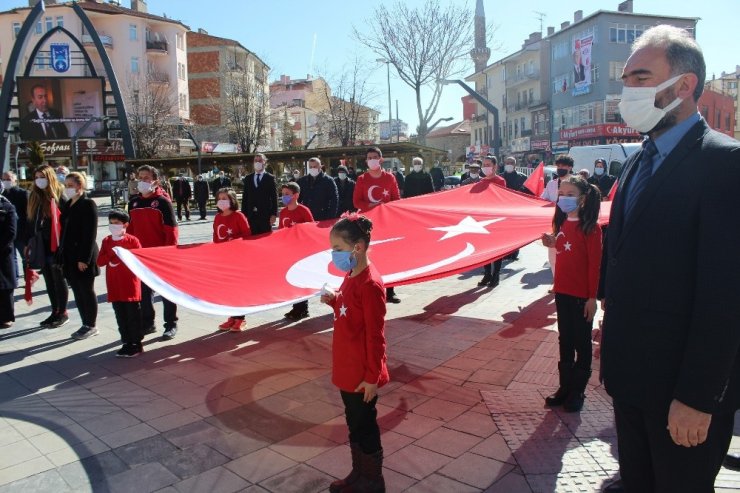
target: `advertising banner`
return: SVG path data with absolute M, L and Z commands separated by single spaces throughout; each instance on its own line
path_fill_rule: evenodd
M 576 96 L 589 93 L 591 84 L 591 51 L 593 40 L 593 35 L 589 35 L 582 38 L 574 40 L 573 53 L 573 59 L 574 85 L 572 95 Z

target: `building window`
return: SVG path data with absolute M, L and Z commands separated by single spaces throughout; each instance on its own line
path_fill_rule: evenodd
M 721 112 L 718 108 L 716 111 L 715 121 L 714 124 L 715 124 L 715 128 L 720 129 L 721 123 Z
M 613 81 L 617 81 L 621 80 L 622 75 L 625 63 L 617 61 L 610 61 L 609 64 L 609 79 Z
M 528 72 L 526 72 L 530 75 L 533 75 L 534 73 L 534 61 L 530 60 L 528 63 Z
M 179 109 L 183 111 L 188 111 L 188 98 L 186 94 L 180 94 L 179 97 Z
M 182 50 L 184 50 L 184 36 L 181 32 L 176 35 L 176 45 L 177 49 Z
M 131 60 L 131 73 L 134 74 L 138 74 L 139 72 L 139 58 L 137 57 L 132 57 Z
M 651 26 L 617 23 L 610 23 L 609 28 L 609 41 L 613 43 L 621 43 L 632 44 L 636 39 L 640 37 L 645 30 Z
M 530 105 L 531 104 L 534 102 L 534 89 L 530 87 L 528 97 Z
M 129 37 L 130 41 L 137 41 L 138 39 L 138 30 L 137 25 L 133 24 L 129 24 Z
M 592 63 L 591 68 L 591 82 L 592 84 L 598 82 L 599 78 L 599 65 L 595 63 Z
M 726 131 L 730 131 L 731 129 L 731 115 L 729 112 L 725 117 L 725 129 Z
M 56 19 L 56 23 L 58 27 L 64 27 L 64 18 L 61 16 L 57 16 Z
M 40 21 L 39 20 L 36 24 L 35 29 L 35 33 L 38 34 L 42 34 L 43 30 L 42 22 Z
M 46 32 L 50 31 L 53 27 L 52 17 L 46 17 L 45 20 L 45 28 Z
M 178 78 L 182 80 L 185 80 L 186 76 L 185 77 L 186 72 L 186 69 L 184 64 L 178 62 Z
M 17 38 L 21 28 L 21 24 L 19 22 L 15 22 L 12 24 L 14 36 L 14 39 Z

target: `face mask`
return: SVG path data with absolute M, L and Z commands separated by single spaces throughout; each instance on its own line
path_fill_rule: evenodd
M 512 165 L 505 165 L 504 170 L 506 173 L 510 173 L 514 171 L 514 166 Z
M 42 189 L 42 190 L 48 187 L 48 180 L 45 178 L 36 178 L 35 180 L 35 184 L 37 188 Z
M 563 177 L 567 176 L 569 174 L 570 170 L 565 168 L 558 168 L 556 172 L 558 176 L 562 178 Z
M 565 214 L 575 211 L 578 207 L 578 197 L 559 196 L 557 204 L 558 206 Z
M 486 167 L 482 168 L 482 170 L 486 177 L 487 176 L 491 176 L 493 173 L 493 167 Z
M 413 165 L 413 169 L 415 172 L 419 172 L 422 171 L 422 165 Z
M 347 174 L 345 173 L 338 173 L 338 177 L 342 180 L 345 180 L 347 178 Z
M 370 159 L 372 160 L 367 160 L 367 164 L 369 169 L 375 171 L 373 170 L 378 170 L 380 167 L 380 160 L 378 159 Z
M 603 175 L 604 171 L 604 169 L 602 168 L 595 168 L 594 170 L 594 174 L 598 176 Z
M 286 206 L 292 201 L 293 197 L 292 195 L 283 195 L 281 198 L 283 204 Z
M 653 129 L 665 115 L 675 108 L 684 100 L 678 97 L 665 108 L 658 108 L 655 106 L 657 93 L 675 84 L 684 74 L 680 74 L 654 87 L 624 87 L 622 93 L 620 102 L 618 106 L 622 117 L 626 124 L 641 133 L 647 133 Z
M 264 164 L 261 162 L 254 162 L 254 167 L 255 171 L 259 172 L 260 171 L 264 168 Z
M 469 177 L 474 179 L 479 177 L 479 173 L 475 172 L 470 172 L 469 175 Z
M 118 238 L 122 237 L 125 232 L 125 227 L 121 224 L 110 224 L 109 226 L 109 230 L 112 236 L 114 237 L 118 237 Z
M 153 184 L 148 182 L 140 181 L 137 184 L 137 190 L 142 194 L 146 194 L 150 193 L 153 189 Z
M 220 200 L 218 200 L 216 204 L 218 209 L 222 210 L 223 211 L 230 209 L 231 205 L 231 204 L 230 200 L 224 199 Z
M 56 175 L 58 179 L 60 182 L 64 182 L 66 175 L 61 173 Z
M 344 272 L 348 272 L 355 268 L 357 264 L 356 258 L 352 256 L 352 251 L 332 251 L 332 262 L 339 270 Z
M 297 179 L 300 177 L 300 173 L 296 172 L 297 173 L 293 173 L 294 178 Z
M 77 195 L 77 190 L 74 188 L 70 188 L 68 187 L 64 189 L 64 194 L 67 199 L 70 200 Z
M 314 177 L 318 176 L 320 171 L 319 169 L 315 168 L 310 168 L 308 171 L 311 176 Z

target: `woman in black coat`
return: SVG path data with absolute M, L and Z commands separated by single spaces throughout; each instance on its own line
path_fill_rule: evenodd
M 6 329 L 11 327 L 15 319 L 14 314 L 14 310 L 13 291 L 17 284 L 15 249 L 14 245 L 17 229 L 17 215 L 14 206 L 9 200 L 0 195 L 0 329 Z
M 96 240 L 98 219 L 96 203 L 85 194 L 86 180 L 82 174 L 74 172 L 66 176 L 64 193 L 68 201 L 62 208 L 61 220 L 62 226 L 61 255 L 59 255 L 65 277 L 71 286 L 82 322 L 80 329 L 71 335 L 75 339 L 82 339 L 99 334 L 96 328 L 97 306 L 97 298 L 94 289 L 94 280 L 100 271 L 97 265 L 98 249 Z

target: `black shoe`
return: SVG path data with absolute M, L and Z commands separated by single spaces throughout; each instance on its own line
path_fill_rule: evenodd
M 290 320 L 294 320 L 297 313 L 297 310 L 295 309 L 291 309 L 290 311 L 285 313 L 284 316 L 285 318 Z
M 153 325 L 144 330 L 143 334 L 146 335 L 148 335 L 156 333 L 156 327 Z
M 734 471 L 740 471 L 740 453 L 728 453 L 725 458 L 723 462 L 723 466 Z
M 602 490 L 602 493 L 621 493 L 625 491 L 625 489 L 621 478 L 619 478 L 606 485 Z
M 98 328 L 83 325 L 80 329 L 72 334 L 70 338 L 77 340 L 82 340 L 99 334 Z
M 177 332 L 177 326 L 166 329 L 164 332 L 161 339 L 164 341 L 173 339 L 176 336 Z
M 124 343 L 121 348 L 116 353 L 116 357 L 122 358 L 127 356 L 126 355 L 126 354 L 129 350 L 130 343 Z
M 63 313 L 64 314 L 59 315 L 54 318 L 52 322 L 49 326 L 49 328 L 57 328 L 61 327 L 65 325 L 69 322 L 69 318 L 67 314 Z
M 489 287 L 494 288 L 498 286 L 500 281 L 500 279 L 498 275 L 494 275 L 496 276 L 492 276 L 492 278 L 488 284 Z
M 143 346 L 140 344 L 129 344 L 125 345 L 119 353 L 123 352 L 120 357 L 126 358 L 130 358 L 135 357 L 139 355 L 143 352 Z
M 55 314 L 53 314 L 48 317 L 39 323 L 39 326 L 43 328 L 50 328 L 55 319 Z
M 478 282 L 478 286 L 484 286 L 488 285 L 491 281 L 492 280 L 492 276 L 487 274 Z
M 302 319 L 307 318 L 310 316 L 308 310 L 290 310 L 292 311 L 285 314 L 285 318 L 296 321 Z
M 570 392 L 570 388 L 572 376 L 572 364 L 570 364 L 559 362 L 558 364 L 559 386 L 558 390 L 553 394 L 545 398 L 545 405 L 548 407 L 552 407 L 561 406 L 566 400 Z
M 397 297 L 398 296 L 394 293 L 387 297 L 386 302 L 388 303 L 392 303 L 397 304 L 401 303 L 401 299 Z

